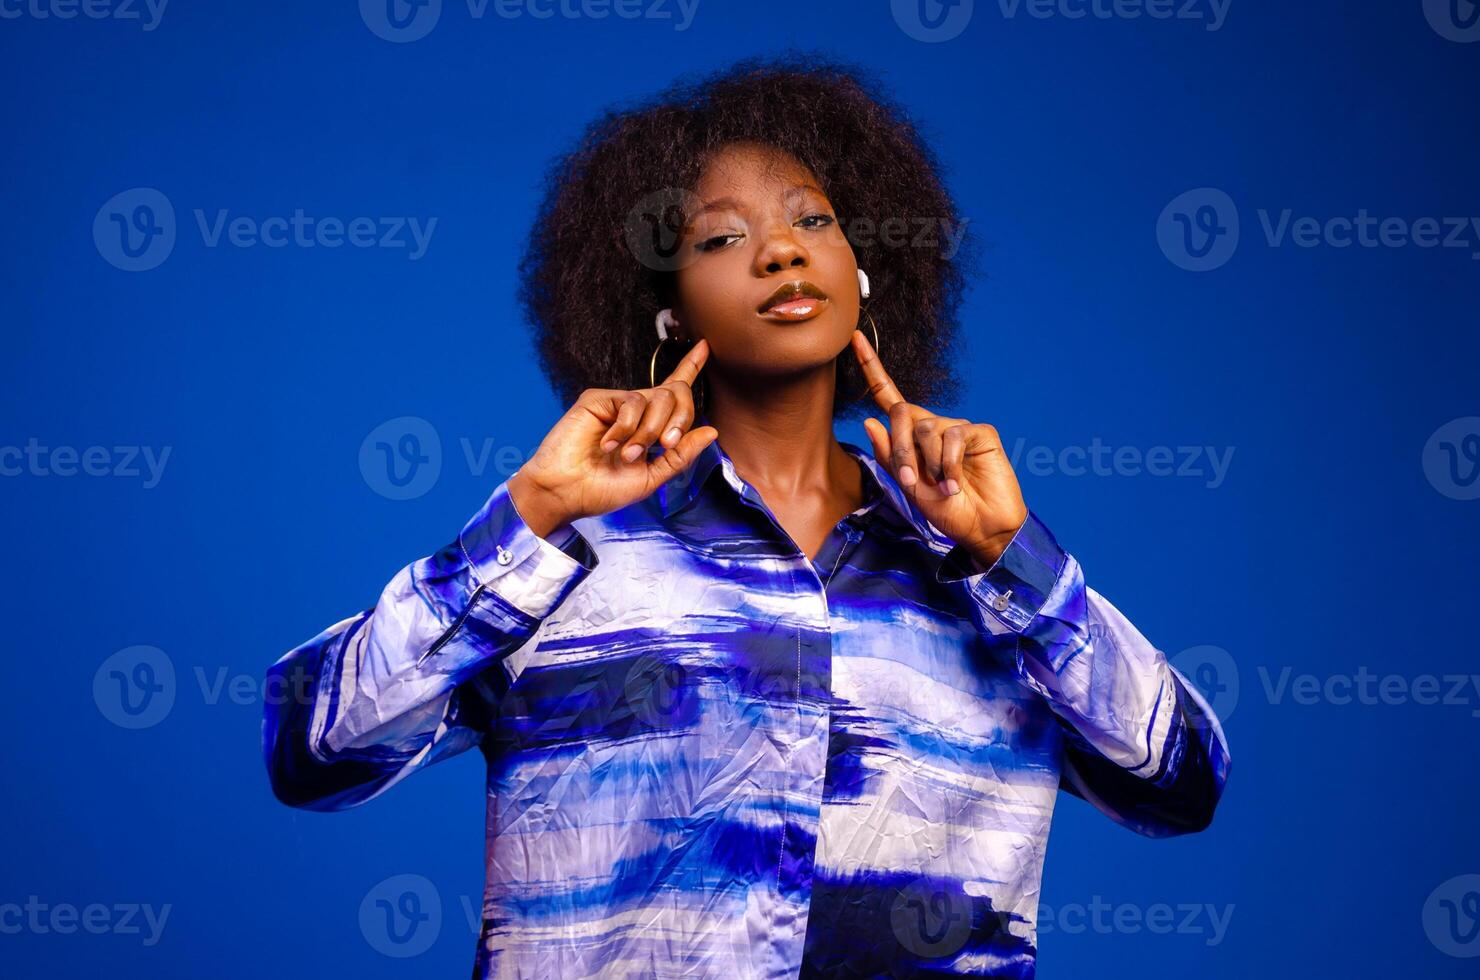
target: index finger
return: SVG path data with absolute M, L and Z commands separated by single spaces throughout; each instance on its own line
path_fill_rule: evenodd
M 695 343 L 693 347 L 679 362 L 674 369 L 665 379 L 663 384 L 676 380 L 682 381 L 692 386 L 708 357 L 709 347 L 706 339 L 702 339 Z
M 878 405 L 887 412 L 897 403 L 906 400 L 887 373 L 872 346 L 861 330 L 855 329 L 853 347 L 868 385 L 869 392 L 873 394 Z

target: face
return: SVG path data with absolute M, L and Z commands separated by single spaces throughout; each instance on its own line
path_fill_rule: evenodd
M 814 175 L 792 156 L 773 148 L 752 144 L 733 144 L 716 153 L 694 190 L 698 209 L 690 218 L 679 247 L 690 251 L 676 273 L 677 298 L 673 307 L 681 338 L 709 340 L 712 357 L 706 369 L 737 377 L 775 377 L 828 367 L 848 345 L 859 316 L 859 286 L 855 257 L 829 201 Z

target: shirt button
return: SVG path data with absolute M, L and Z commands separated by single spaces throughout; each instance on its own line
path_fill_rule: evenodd
M 1009 588 L 1005 593 L 998 595 L 992 602 L 993 607 L 998 611 L 1004 611 L 1008 609 L 1010 603 L 1009 601 L 1013 591 Z
M 496 545 L 496 560 L 501 565 L 508 565 L 513 561 L 513 553 L 501 545 Z

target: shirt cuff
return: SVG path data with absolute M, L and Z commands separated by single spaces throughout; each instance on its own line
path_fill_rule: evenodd
M 459 544 L 478 584 L 535 620 L 545 618 L 598 565 L 598 559 L 588 540 L 570 523 L 550 533 L 561 545 L 534 533 L 515 506 L 505 480 L 459 534 Z
M 1019 633 L 1026 631 L 1045 603 L 1067 561 L 1067 555 L 1041 520 L 1031 511 L 1006 548 L 991 567 L 984 569 L 964 545 L 956 545 L 945 556 L 937 572 L 937 581 L 944 583 L 962 582 L 971 595 L 1008 631 Z

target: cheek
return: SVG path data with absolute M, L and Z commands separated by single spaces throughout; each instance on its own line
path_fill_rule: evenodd
M 688 320 L 702 329 L 722 329 L 727 322 L 735 322 L 741 315 L 753 312 L 755 288 L 749 265 L 743 258 L 716 255 L 693 263 L 677 273 L 677 295 Z
M 856 304 L 858 297 L 858 280 L 856 272 L 858 265 L 853 250 L 841 235 L 828 237 L 811 249 L 813 275 L 835 301 L 849 300 Z

